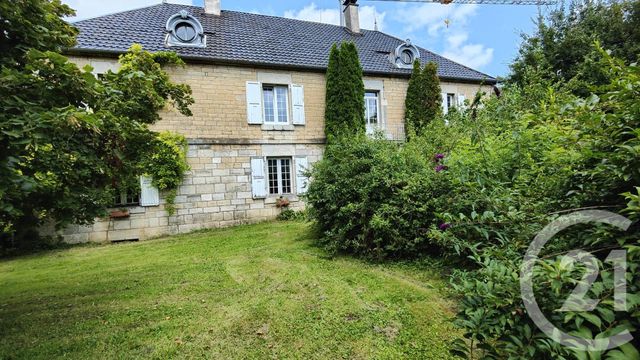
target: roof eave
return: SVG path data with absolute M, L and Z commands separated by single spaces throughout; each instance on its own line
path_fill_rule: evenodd
M 301 65 L 285 64 L 276 64 L 265 62 L 243 60 L 223 59 L 214 59 L 206 56 L 184 55 L 178 55 L 186 62 L 191 62 L 207 64 L 249 66 L 270 69 L 308 71 L 325 73 L 327 68 L 320 66 Z M 89 55 L 116 58 L 125 53 L 125 51 L 115 50 L 79 48 L 76 47 L 65 50 L 66 53 L 72 55 L 85 56 Z M 440 79 L 444 81 L 451 81 L 464 83 L 493 85 L 497 84 L 497 80 L 493 78 L 489 77 L 485 79 L 475 79 L 456 77 L 441 76 Z M 379 71 L 363 71 L 363 75 L 374 76 L 380 76 L 398 78 L 410 78 L 411 74 L 410 72 L 403 73 Z

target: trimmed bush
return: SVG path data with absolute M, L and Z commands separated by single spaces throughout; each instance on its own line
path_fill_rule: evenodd
M 450 192 L 450 184 L 441 163 L 437 163 L 432 152 L 417 144 L 400 145 L 381 139 L 369 139 L 365 135 L 343 140 L 331 146 L 331 155 L 314 165 L 312 173 L 313 180 L 306 195 L 310 208 L 310 215 L 315 221 L 322 236 L 322 244 L 332 252 L 345 252 L 372 258 L 382 258 L 402 256 L 416 256 L 432 249 L 426 236 L 432 224 L 437 224 L 435 212 L 438 204 Z

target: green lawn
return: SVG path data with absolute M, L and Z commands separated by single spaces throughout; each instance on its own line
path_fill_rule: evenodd
M 446 284 L 435 275 L 414 265 L 376 265 L 348 258 L 327 259 L 322 250 L 313 246 L 307 224 L 293 222 L 272 222 L 172 237 L 154 241 L 93 247 L 80 247 L 7 260 L 0 260 L 0 358 L 175 358 L 203 357 L 218 358 L 410 358 L 447 359 L 447 343 L 456 335 L 451 326 L 452 305 L 445 297 Z

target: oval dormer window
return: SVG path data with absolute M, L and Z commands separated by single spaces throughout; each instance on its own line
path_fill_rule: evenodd
M 406 49 L 402 51 L 401 56 L 401 60 L 405 65 L 409 65 L 413 63 L 413 52 L 407 49 Z
M 391 59 L 397 68 L 411 69 L 414 61 L 420 58 L 420 51 L 416 46 L 412 44 L 410 40 L 406 40 L 406 41 L 397 47 Z
M 167 33 L 166 38 L 166 46 L 173 46 L 202 47 L 206 46 L 206 37 L 204 34 L 203 28 L 199 21 L 194 17 L 188 14 L 187 10 L 183 10 L 172 16 L 167 22 L 166 29 Z
M 183 42 L 191 42 L 195 38 L 197 34 L 195 29 L 190 23 L 184 22 L 180 22 L 182 23 L 177 24 L 175 28 L 175 33 L 177 38 Z

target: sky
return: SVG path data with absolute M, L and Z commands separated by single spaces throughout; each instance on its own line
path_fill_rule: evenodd
M 508 65 L 515 58 L 521 39 L 520 33 L 531 33 L 534 29 L 533 20 L 541 9 L 543 13 L 549 9 L 532 6 L 496 5 L 463 5 L 360 0 L 359 4 L 361 28 L 373 29 L 377 21 L 378 30 L 403 39 L 410 39 L 413 43 L 458 62 L 493 76 L 504 76 L 508 74 Z M 256 13 L 329 23 L 339 24 L 339 7 L 338 0 L 221 0 L 223 10 L 232 10 Z M 62 0 L 77 11 L 77 15 L 69 20 L 77 20 L 157 4 L 162 0 L 111 0 L 107 1 L 85 0 Z M 168 0 L 173 3 L 193 4 L 201 6 L 203 0 Z

